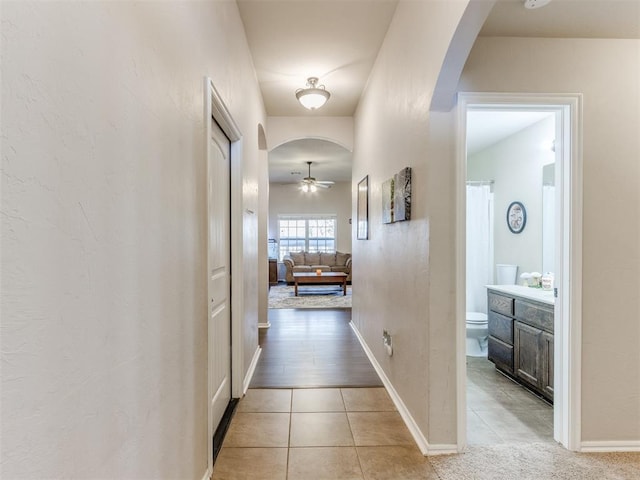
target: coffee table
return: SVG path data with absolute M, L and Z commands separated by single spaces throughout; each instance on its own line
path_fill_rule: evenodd
M 324 272 L 320 275 L 313 273 L 293 273 L 295 285 L 294 292 L 295 290 L 295 296 L 298 296 L 298 285 L 341 285 L 343 290 L 343 296 L 346 296 L 347 292 L 347 274 L 342 272 Z

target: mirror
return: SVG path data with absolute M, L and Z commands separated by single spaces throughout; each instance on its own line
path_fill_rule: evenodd
M 542 204 L 542 273 L 555 272 L 555 163 L 551 163 L 543 167 Z

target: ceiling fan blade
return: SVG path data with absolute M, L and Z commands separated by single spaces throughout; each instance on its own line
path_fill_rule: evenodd
M 321 188 L 327 189 L 330 188 L 330 185 L 328 185 L 321 183 L 315 183 L 315 186 Z
M 318 181 L 314 182 L 317 184 L 332 185 L 336 183 L 333 181 Z

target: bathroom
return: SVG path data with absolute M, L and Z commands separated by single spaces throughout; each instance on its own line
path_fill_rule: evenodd
M 497 313 L 488 303 L 496 298 L 505 301 L 517 298 L 529 306 L 540 306 L 553 323 L 553 285 L 554 260 L 555 152 L 556 120 L 553 112 L 524 110 L 500 111 L 468 111 L 467 123 L 466 308 L 468 395 L 468 442 L 483 444 L 501 443 L 515 439 L 531 441 L 553 440 L 553 384 L 537 391 L 527 373 L 527 365 L 514 367 L 501 362 L 507 354 L 510 362 L 517 358 L 526 363 L 526 342 L 531 330 L 513 331 L 519 320 L 513 310 Z M 510 320 L 509 339 L 489 337 L 489 317 L 503 321 Z M 513 342 L 519 332 L 522 339 L 520 354 Z M 552 350 L 553 336 L 545 332 L 551 343 Z

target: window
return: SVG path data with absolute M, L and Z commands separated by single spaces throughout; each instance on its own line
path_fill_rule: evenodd
M 315 252 L 328 252 L 336 250 L 336 215 L 278 215 L 279 243 L 279 260 L 289 253 L 302 251 Z

